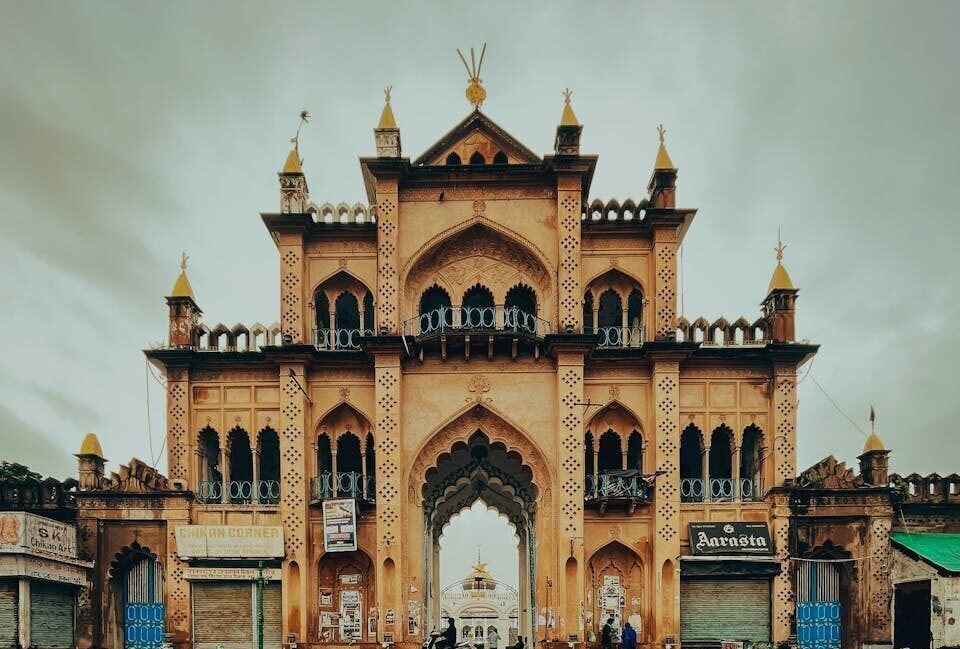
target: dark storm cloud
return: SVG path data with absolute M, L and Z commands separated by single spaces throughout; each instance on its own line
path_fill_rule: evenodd
M 75 463 L 68 452 L 62 447 L 57 435 L 36 429 L 11 410 L 0 404 L 0 459 L 24 464 L 45 477 L 50 476 L 60 479 L 68 478 L 75 469 Z

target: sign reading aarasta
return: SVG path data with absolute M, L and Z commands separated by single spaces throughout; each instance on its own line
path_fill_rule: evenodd
M 773 556 L 774 550 L 767 524 L 762 522 L 719 522 L 717 523 L 689 523 L 690 543 L 694 555 L 746 555 Z
M 23 512 L 12 512 L 8 513 L 0 513 L 0 552 L 24 552 L 51 557 L 73 559 L 77 558 L 77 543 L 76 528 L 72 525 L 47 518 Z
M 356 551 L 357 547 L 355 501 L 351 499 L 341 499 L 323 501 L 323 514 L 325 550 L 329 552 Z
M 183 525 L 176 528 L 177 554 L 183 558 L 280 558 L 284 557 L 283 542 L 283 529 L 279 526 L 223 526 Z

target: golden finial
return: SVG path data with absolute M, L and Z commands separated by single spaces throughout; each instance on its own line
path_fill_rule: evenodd
M 391 86 L 387 86 L 384 90 L 385 98 L 385 102 L 388 106 L 389 105 L 391 100 L 392 84 Z
M 666 131 L 662 123 L 660 123 L 657 129 L 659 137 L 659 141 L 661 145 L 665 143 L 665 135 Z
M 571 106 L 572 91 L 567 87 L 562 93 L 564 97 L 565 104 L 560 125 L 563 126 L 578 126 L 579 124 Z
M 391 106 L 391 101 L 392 85 L 384 88 L 385 104 L 377 128 L 380 129 L 396 129 L 397 127 Z
M 783 253 L 787 246 L 783 245 L 780 230 L 778 227 L 778 245 L 774 249 L 776 253 L 777 263 L 772 277 L 768 286 L 768 292 L 775 289 L 782 290 L 792 290 L 794 287 L 785 267 L 782 265 Z
M 310 116 L 308 110 L 302 110 L 299 114 L 300 120 L 295 135 L 290 141 L 293 147 L 288 155 L 284 165 L 282 173 L 302 174 L 302 161 L 299 155 L 298 145 L 300 132 L 303 125 L 309 121 Z
M 187 265 L 189 258 L 184 251 L 182 252 L 180 265 L 181 271 L 171 292 L 171 297 L 185 297 L 194 298 L 193 291 L 186 274 Z
M 675 169 L 674 165 L 665 147 L 665 135 L 666 131 L 662 123 L 658 125 L 657 130 L 659 138 L 659 146 L 655 162 L 655 170 L 670 170 Z
M 468 65 L 462 52 L 457 48 L 458 55 L 463 63 L 468 74 L 470 82 L 465 93 L 466 97 L 471 104 L 478 110 L 486 98 L 486 92 L 482 85 L 482 80 L 479 76 L 485 53 L 486 45 L 484 43 L 478 64 L 476 60 L 474 49 L 470 49 L 471 59 L 471 63 Z
M 300 121 L 299 121 L 295 136 L 291 138 L 291 142 L 296 150 L 298 147 L 298 143 L 299 139 L 300 131 L 303 125 L 309 121 L 310 116 L 308 110 L 302 110 L 299 114 Z
M 185 252 L 182 252 L 182 255 L 180 267 L 184 272 L 187 268 L 188 260 L 189 259 Z
M 778 246 L 774 249 L 776 253 L 776 257 L 778 264 L 782 261 L 783 257 L 783 251 L 785 250 L 786 246 L 782 244 L 782 239 L 780 230 L 778 227 Z

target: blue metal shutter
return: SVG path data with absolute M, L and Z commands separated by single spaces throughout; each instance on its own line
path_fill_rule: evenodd
M 681 642 L 730 640 L 737 641 L 769 642 L 771 638 L 771 588 L 769 579 L 681 579 L 680 624 Z
M 30 581 L 30 645 L 41 649 L 68 649 L 74 646 L 74 589 L 61 584 L 36 581 Z
M 0 581 L 0 649 L 8 649 L 17 645 L 18 641 L 18 593 L 19 585 L 17 580 L 10 581 Z

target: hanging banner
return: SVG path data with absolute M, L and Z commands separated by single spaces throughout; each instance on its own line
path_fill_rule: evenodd
M 718 522 L 716 523 L 689 523 L 690 545 L 694 555 L 747 555 L 774 556 L 774 550 L 767 524 L 762 522 Z
M 323 501 L 323 518 L 325 550 L 329 552 L 357 551 L 356 518 L 355 501 L 351 499 L 341 499 Z

